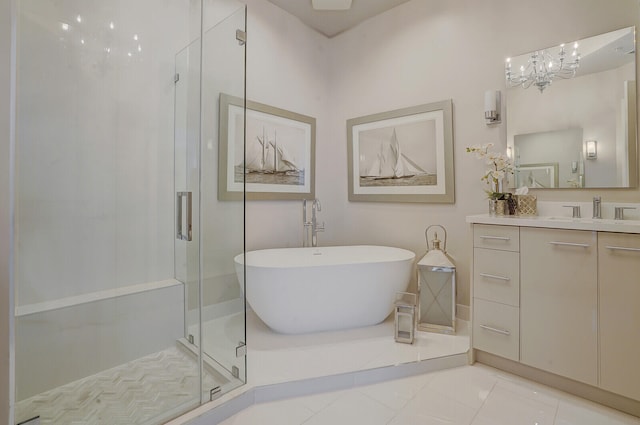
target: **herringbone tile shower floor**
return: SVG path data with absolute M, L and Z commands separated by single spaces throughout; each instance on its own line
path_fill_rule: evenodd
M 16 419 L 18 423 L 38 415 L 42 424 L 53 425 L 83 425 L 96 424 L 121 425 L 144 424 L 169 418 L 182 412 L 199 401 L 199 380 L 197 363 L 194 357 L 177 347 L 172 347 L 102 372 L 42 393 L 17 403 L 16 408 Z M 212 388 L 220 384 L 215 377 L 205 373 L 204 380 L 205 388 Z

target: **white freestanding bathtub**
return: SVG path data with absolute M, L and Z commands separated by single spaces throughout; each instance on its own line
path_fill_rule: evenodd
M 410 279 L 415 255 L 412 251 L 397 248 L 378 246 L 337 246 L 331 247 L 269 249 L 246 252 L 246 294 L 248 302 L 256 314 L 271 328 L 277 332 L 292 334 L 344 329 L 373 325 L 381 322 L 393 311 L 395 292 L 406 290 Z M 242 282 L 244 255 L 240 254 L 235 259 L 238 278 Z

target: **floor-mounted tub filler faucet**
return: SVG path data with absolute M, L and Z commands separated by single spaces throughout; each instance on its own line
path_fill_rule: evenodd
M 600 219 L 602 218 L 601 205 L 601 197 L 599 196 L 594 196 L 593 201 L 593 216 L 592 218 L 596 219 Z
M 312 237 L 311 239 L 312 247 L 317 247 L 317 233 L 325 230 L 325 225 L 323 221 L 321 225 L 317 223 L 317 212 L 321 212 L 321 204 L 319 199 L 314 199 L 312 206 Z
M 304 198 L 302 208 L 303 206 L 303 247 L 309 247 L 307 246 L 317 247 L 317 233 L 323 231 L 324 231 L 324 221 L 320 226 L 317 222 L 317 212 L 321 212 L 321 204 L 318 198 L 312 201 L 312 209 L 311 220 L 308 219 L 307 208 L 307 200 Z
M 305 247 L 309 246 L 309 230 L 312 226 L 312 222 L 307 219 L 307 199 L 303 199 L 302 204 L 303 220 L 303 242 L 302 246 Z

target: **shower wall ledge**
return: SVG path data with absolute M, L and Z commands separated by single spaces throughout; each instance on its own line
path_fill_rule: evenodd
M 115 298 L 139 293 L 159 289 L 168 288 L 174 286 L 182 285 L 182 283 L 174 279 L 162 280 L 164 281 L 150 282 L 94 292 L 37 303 L 15 306 L 15 316 L 20 317 L 50 311 L 61 309 L 83 304 Z

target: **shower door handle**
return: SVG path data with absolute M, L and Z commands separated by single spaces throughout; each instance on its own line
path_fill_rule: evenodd
M 176 238 L 180 240 L 191 241 L 192 239 L 192 192 L 177 192 L 177 196 L 176 201 L 177 205 L 176 222 Z M 183 203 L 183 198 L 187 199 L 186 200 L 186 233 L 183 233 Z

